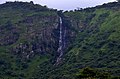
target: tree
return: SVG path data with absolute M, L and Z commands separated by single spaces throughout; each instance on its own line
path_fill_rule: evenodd
M 76 75 L 76 79 L 111 79 L 111 77 L 109 73 L 107 72 L 102 72 L 101 70 L 101 72 L 95 69 L 94 69 L 87 67 L 85 68 L 83 68 L 80 72 L 80 73 Z
M 34 4 L 34 2 L 32 1 L 29 2 L 32 4 Z

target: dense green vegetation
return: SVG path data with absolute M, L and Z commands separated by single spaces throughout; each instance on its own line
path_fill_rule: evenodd
M 99 6 L 92 8 L 88 8 L 84 10 L 80 10 L 72 12 L 65 12 L 65 15 L 70 18 L 72 25 L 70 26 L 74 27 L 79 31 L 75 40 L 71 47 L 70 47 L 64 56 L 64 64 L 59 68 L 61 72 L 61 73 L 68 74 L 71 76 L 71 74 L 76 72 L 77 74 L 79 67 L 80 69 L 88 66 L 94 68 L 96 68 L 102 72 L 102 71 L 106 71 L 114 75 L 120 75 L 120 71 L 119 73 L 120 67 L 120 58 L 119 60 L 120 55 L 119 54 L 120 50 L 119 46 L 120 46 L 119 34 L 120 24 L 118 21 L 120 20 L 120 12 L 119 7 L 120 9 L 120 4 L 115 2 L 115 3 L 104 4 L 103 6 Z M 65 68 L 63 72 L 62 73 L 61 69 Z M 64 71 L 67 71 L 67 73 L 64 73 Z
M 1 4 L 0 7 L 0 79 L 14 79 L 23 78 L 27 79 L 31 78 L 33 73 L 36 72 L 40 64 L 50 61 L 52 58 L 53 57 L 54 59 L 53 51 L 57 50 L 56 49 L 55 44 L 56 40 L 54 40 L 53 33 L 55 27 L 57 26 L 58 22 L 58 16 L 56 11 L 52 9 L 48 9 L 46 6 L 44 7 L 40 5 L 26 2 L 6 2 L 5 4 Z M 48 39 L 51 38 L 51 40 Z
M 64 12 L 55 10 L 54 9 L 50 9 L 45 6 L 40 6 L 42 5 L 35 4 L 31 1 L 32 2 L 19 2 L 7 2 L 0 5 L 0 79 L 120 79 L 119 74 L 120 76 L 120 19 L 120 3 L 118 2 L 109 3 L 94 7 L 72 11 L 68 11 Z M 66 49 L 62 58 L 62 63 L 56 66 L 54 64 L 58 55 L 57 53 L 59 34 L 59 16 L 62 17 L 63 22 L 63 26 L 67 28 L 66 35 Z

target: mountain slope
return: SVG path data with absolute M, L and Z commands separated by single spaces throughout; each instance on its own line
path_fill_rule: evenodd
M 37 71 L 40 66 L 44 67 L 39 69 L 45 69 L 41 72 L 43 73 L 46 72 L 45 67 L 47 67 L 42 65 L 46 64 L 46 63 L 51 65 L 48 65 L 48 67 L 53 67 L 53 65 L 56 61 L 57 58 L 59 54 L 56 52 L 58 48 L 59 32 L 59 17 L 56 10 L 47 8 L 46 6 L 42 6 L 31 2 L 19 2 L 15 1 L 17 2 L 6 2 L 5 4 L 1 4 L 0 7 L 0 51 L 0 78 L 5 78 L 5 79 L 9 78 L 14 79 L 19 78 L 23 78 L 28 79 L 32 77 Z M 74 33 L 69 31 L 73 30 L 69 28 L 65 28 L 68 30 L 66 31 L 67 37 L 66 41 L 66 45 L 67 47 L 72 39 L 71 33 Z
M 77 33 L 77 35 L 74 42 L 72 44 L 68 49 L 64 56 L 63 61 L 64 59 L 63 64 L 56 69 L 55 69 L 53 73 L 48 75 L 56 74 L 52 77 L 59 78 L 65 78 L 74 79 L 74 76 L 81 71 L 80 69 L 87 67 L 91 67 L 96 69 L 100 72 L 108 72 L 113 75 L 120 75 L 120 54 L 119 56 L 120 50 L 120 42 L 119 37 L 120 21 L 119 23 L 120 17 L 120 4 L 115 2 L 113 3 L 105 4 L 101 6 L 98 6 L 93 8 L 89 8 L 72 12 L 65 12 L 65 16 L 70 20 L 71 27 L 75 27 L 73 28 L 76 29 Z M 109 77 L 108 79 L 110 79 Z
M 95 8 L 89 8 L 85 10 L 77 11 L 73 12 L 69 12 L 65 13 L 70 19 L 73 27 L 77 27 L 75 28 L 78 29 L 79 33 L 78 31 L 77 37 L 70 49 L 64 56 L 65 60 L 63 67 L 64 67 L 71 70 L 76 72 L 76 69 L 79 68 L 81 68 L 80 69 L 88 66 L 93 68 L 97 68 L 101 70 L 109 71 L 111 73 L 115 75 L 120 75 L 120 71 L 119 73 L 120 67 L 120 46 L 119 34 L 120 32 L 120 4 L 118 3 L 111 3 L 100 6 L 99 6 Z
M 50 9 L 45 6 L 38 5 L 31 2 L 7 2 L 0 5 L 0 78 L 3 79 L 80 79 L 85 76 L 86 78 L 93 78 L 92 76 L 86 76 L 86 73 L 92 72 L 95 74 L 94 78 L 106 79 L 111 79 L 109 74 L 103 73 L 101 72 L 107 72 L 114 76 L 119 76 L 120 74 L 120 18 L 120 3 L 116 2 L 105 4 L 100 6 L 67 12 L 58 11 L 53 9 Z M 66 46 L 60 64 L 54 65 L 56 61 L 60 54 L 57 52 L 59 45 L 60 26 L 65 27 L 66 35 L 64 38 Z M 86 67 L 96 68 L 95 71 L 89 68 L 85 68 Z M 60 25 L 60 16 L 62 19 L 62 25 Z
M 51 53 L 56 50 L 56 45 L 54 44 L 58 41 L 56 41 L 56 36 L 53 31 L 57 29 L 58 25 L 58 16 L 56 12 L 49 9 L 45 7 L 43 7 L 39 5 L 35 5 L 30 3 L 16 2 L 7 2 L 7 3 L 0 5 L 0 19 L 1 17 L 0 24 L 0 69 L 1 73 L 0 74 L 0 78 L 5 78 L 3 79 L 12 78 L 10 79 L 19 78 L 28 78 L 32 76 L 32 74 L 35 70 L 38 65 L 51 59 L 50 56 L 53 56 L 54 58 L 54 53 Z M 49 39 L 50 37 L 51 39 L 51 40 Z

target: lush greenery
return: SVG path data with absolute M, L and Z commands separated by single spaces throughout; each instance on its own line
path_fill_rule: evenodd
M 120 76 L 120 19 L 120 3 L 116 2 L 105 4 L 91 8 L 82 9 L 73 11 L 68 11 L 64 12 L 51 9 L 47 8 L 47 6 L 43 6 L 36 4 L 32 2 L 19 2 L 7 2 L 0 5 L 0 79 L 120 79 L 119 74 Z M 63 26 L 67 27 L 66 38 L 66 42 L 67 46 L 62 59 L 62 63 L 56 66 L 54 64 L 58 55 L 57 53 L 59 34 L 59 15 L 63 20 Z

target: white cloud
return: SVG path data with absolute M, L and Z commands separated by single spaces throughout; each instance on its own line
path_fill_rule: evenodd
M 46 5 L 51 8 L 64 9 L 64 10 L 71 9 L 75 9 L 77 7 L 83 8 L 88 7 L 99 5 L 104 3 L 116 1 L 117 0 L 32 0 L 33 2 L 37 4 Z M 22 1 L 26 2 L 27 1 L 32 1 L 30 0 L 16 0 L 18 1 Z M 2 3 L 6 1 L 7 0 L 0 0 L 0 3 Z M 16 1 L 14 0 L 9 0 L 12 1 Z

